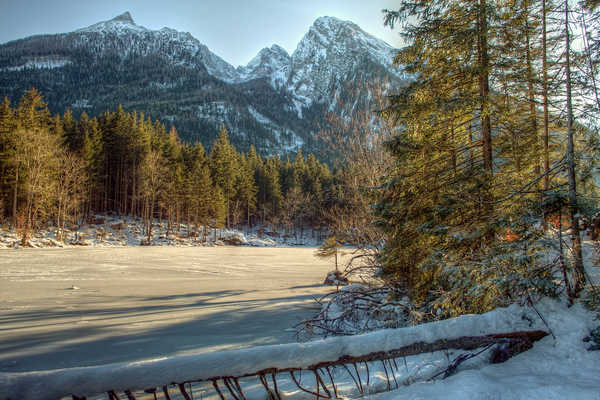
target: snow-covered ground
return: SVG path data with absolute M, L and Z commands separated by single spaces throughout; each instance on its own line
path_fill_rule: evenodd
M 255 227 L 251 229 L 236 230 L 232 229 L 206 229 L 206 236 L 202 237 L 203 228 L 189 227 L 185 224 L 177 224 L 175 229 L 167 233 L 167 222 L 155 220 L 153 230 L 151 246 L 210 246 L 232 244 L 259 247 L 294 246 L 316 246 L 320 244 L 318 232 L 307 229 L 297 235 L 275 232 L 265 227 Z M 86 224 L 72 230 L 67 230 L 65 241 L 57 240 L 54 228 L 41 229 L 33 233 L 28 243 L 28 247 L 40 248 L 63 247 L 109 247 L 138 246 L 147 240 L 142 220 L 125 217 L 97 215 L 95 224 Z M 21 247 L 20 234 L 16 231 L 0 227 L 0 248 L 16 248 Z
M 587 311 L 579 304 L 569 309 L 563 304 L 547 301 L 537 307 L 556 337 L 548 336 L 535 344 L 534 348 L 516 356 L 501 364 L 487 364 L 475 369 L 460 371 L 455 375 L 440 381 L 416 383 L 392 392 L 366 397 L 372 400 L 395 400 L 438 399 L 442 400 L 491 399 L 514 400 L 589 399 L 600 400 L 600 351 L 587 351 L 590 344 L 582 341 L 594 327 L 598 327 L 600 323 L 593 314 Z M 517 321 L 520 316 L 516 312 L 514 317 Z
M 288 329 L 312 314 L 313 299 L 332 289 L 321 284 L 332 263 L 314 257 L 314 248 L 188 247 L 138 247 L 120 248 L 84 248 L 0 250 L 0 371 L 25 371 L 93 365 L 215 350 L 294 341 L 294 330 Z
M 0 385 L 5 384 L 8 395 L 19 395 L 24 399 L 50 399 L 66 394 L 66 386 L 77 393 L 98 393 L 111 388 L 122 390 L 133 385 L 142 388 L 157 386 L 165 383 L 232 375 L 237 376 L 270 368 L 307 367 L 321 361 L 337 360 L 340 355 L 359 356 L 381 351 L 389 351 L 418 342 L 431 343 L 438 340 L 527 330 L 542 329 L 552 333 L 533 345 L 533 349 L 515 356 L 502 364 L 489 364 L 489 350 L 459 365 L 455 375 L 443 380 L 429 380 L 446 368 L 462 351 L 441 352 L 406 357 L 395 370 L 390 366 L 387 371 L 394 374 L 394 380 L 390 379 L 390 385 L 398 389 L 369 397 L 369 393 L 380 392 L 386 388 L 384 372 L 372 363 L 370 371 L 371 380 L 366 380 L 365 367 L 360 367 L 366 398 L 375 399 L 529 399 L 533 400 L 564 399 L 598 399 L 600 392 L 600 351 L 587 351 L 588 344 L 582 341 L 598 323 L 593 314 L 579 305 L 569 308 L 560 302 L 545 300 L 536 308 L 545 318 L 545 324 L 533 309 L 515 305 L 480 315 L 468 315 L 453 319 L 392 330 L 384 330 L 351 337 L 338 337 L 306 343 L 284 344 L 170 358 L 161 358 L 140 362 L 115 364 L 91 368 L 59 370 L 29 374 L 0 374 Z M 343 369 L 333 371 L 341 398 L 359 398 L 358 389 L 344 373 Z M 284 398 L 310 399 L 315 397 L 302 392 L 292 384 L 289 377 L 281 376 L 279 382 Z M 243 380 L 247 399 L 263 400 L 267 396 L 260 384 Z M 198 390 L 195 394 L 202 398 L 216 398 L 216 393 L 211 394 Z M 312 381 L 304 375 L 303 387 L 314 388 L 314 375 Z
M 515 305 L 479 316 L 468 316 L 411 327 L 283 345 L 262 346 L 295 341 L 292 326 L 311 315 L 312 299 L 332 289 L 320 285 L 332 264 L 314 257 L 314 249 L 298 248 L 204 247 L 183 248 L 147 247 L 87 248 L 0 250 L 0 394 L 4 385 L 8 394 L 25 387 L 26 399 L 50 389 L 60 391 L 68 386 L 85 391 L 110 388 L 125 389 L 132 382 L 143 387 L 212 376 L 254 372 L 260 368 L 310 365 L 342 356 L 389 350 L 411 343 L 518 330 L 541 329 L 551 333 L 531 349 L 501 364 L 489 364 L 489 350 L 462 364 L 450 378 L 430 380 L 464 352 L 456 351 L 430 353 L 399 359 L 394 375 L 400 387 L 386 393 L 385 369 L 371 365 L 371 379 L 364 397 L 375 400 L 434 399 L 600 399 L 600 351 L 587 351 L 594 344 L 583 339 L 600 326 L 600 319 L 578 303 L 571 307 L 558 300 L 543 299 L 535 308 Z M 340 369 L 332 371 L 343 399 L 360 396 L 349 374 Z M 588 240 L 584 247 L 587 273 L 595 283 L 600 282 L 598 255 Z M 288 376 L 281 379 L 280 388 L 287 398 L 315 398 L 298 390 Z M 260 384 L 245 377 L 246 399 L 264 400 L 266 394 Z M 218 398 L 209 385 L 193 387 L 196 398 Z M 381 305 L 380 315 L 403 314 L 404 304 Z M 341 297 L 328 311 L 334 316 L 344 311 L 345 303 Z M 19 371 L 54 370 L 49 372 L 19 374 Z M 309 378 L 302 383 L 310 388 L 315 382 Z M 89 365 L 99 366 L 91 369 L 74 368 Z M 351 292 L 358 287 L 350 286 L 342 292 Z M 366 374 L 365 367 L 359 366 L 360 374 Z M 361 319 L 352 313 L 348 320 Z M 374 320 L 376 329 L 383 320 Z M 244 351 L 228 350 L 253 347 Z

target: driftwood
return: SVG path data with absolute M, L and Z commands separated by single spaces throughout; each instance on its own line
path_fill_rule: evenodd
M 461 363 L 495 347 L 491 354 L 490 362 L 495 363 L 503 362 L 513 356 L 531 348 L 535 342 L 548 335 L 545 331 L 535 330 L 476 336 L 467 336 L 451 339 L 441 339 L 430 343 L 418 342 L 389 351 L 375 352 L 357 356 L 343 355 L 337 359 L 324 361 L 303 368 L 295 366 L 265 369 L 238 376 L 216 376 L 205 379 L 169 383 L 172 387 L 177 388 L 186 400 L 193 399 L 191 383 L 210 382 L 218 396 L 223 400 L 229 397 L 236 400 L 247 400 L 238 379 L 257 377 L 271 399 L 282 399 L 277 383 L 277 374 L 286 373 L 300 390 L 315 396 L 316 400 L 338 398 L 338 392 L 334 378 L 331 372 L 332 368 L 341 367 L 345 369 L 354 382 L 359 393 L 363 394 L 370 383 L 369 363 L 382 363 L 385 373 L 388 391 L 399 387 L 395 373 L 399 371 L 396 359 L 421 354 L 452 349 L 461 350 L 480 350 L 475 353 L 459 355 L 444 371 L 434 375 L 430 380 L 441 376 L 446 377 L 454 373 Z M 304 371 L 309 372 L 314 376 L 316 385 L 314 389 L 303 386 L 295 374 Z M 170 400 L 169 385 L 165 385 L 160 388 L 149 388 L 143 392 L 153 394 L 156 399 L 156 393 L 162 391 L 165 399 Z M 366 367 L 366 382 L 363 382 L 358 366 L 362 362 Z M 109 400 L 121 399 L 113 389 L 107 392 Z M 135 399 L 135 395 L 129 389 L 124 392 L 128 400 Z M 83 400 L 87 398 L 73 395 L 73 400 Z M 272 385 L 267 381 L 270 374 Z M 186 388 L 186 384 L 190 385 L 189 392 Z M 395 384 L 392 388 L 392 378 Z M 224 395 L 229 391 L 229 396 Z

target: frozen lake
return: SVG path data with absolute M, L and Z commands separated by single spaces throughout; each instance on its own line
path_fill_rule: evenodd
M 40 370 L 92 365 L 259 345 L 294 341 L 293 325 L 312 314 L 312 299 L 332 289 L 321 284 L 328 270 L 332 269 L 332 263 L 313 257 L 314 249 L 303 248 L 198 247 L 194 248 L 130 247 L 126 248 L 101 248 L 0 250 L 0 372 Z

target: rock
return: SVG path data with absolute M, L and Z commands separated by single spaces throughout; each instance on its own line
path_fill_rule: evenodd
M 326 278 L 324 282 L 325 285 L 336 286 L 344 286 L 349 284 L 348 279 L 344 276 L 343 276 L 342 272 L 335 270 L 336 271 L 331 271 L 328 273 Z
M 588 351 L 596 351 L 600 350 L 600 326 L 598 326 L 598 327 L 592 330 L 589 335 L 584 338 L 583 341 L 586 342 L 591 342 L 592 344 L 588 349 Z
M 272 240 L 267 238 L 263 239 L 254 238 L 249 240 L 248 243 L 250 246 L 259 247 L 272 247 L 276 246 L 276 243 Z
M 249 243 L 248 242 L 243 234 L 235 232 L 235 233 L 230 234 L 226 237 L 222 238 L 222 240 L 225 244 L 235 246 L 245 245 Z
M 280 237 L 280 234 L 278 232 L 265 232 L 264 234 L 267 236 L 274 237 L 278 237 L 276 238 Z
M 125 228 L 126 224 L 122 221 L 116 224 L 111 225 L 111 228 L 114 230 L 119 231 Z
M 103 225 L 105 222 L 104 218 L 98 218 L 94 216 L 89 218 L 88 223 L 91 225 Z

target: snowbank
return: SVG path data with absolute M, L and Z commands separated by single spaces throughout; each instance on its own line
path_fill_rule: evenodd
M 101 366 L 26 373 L 0 373 L 0 386 L 3 394 L 2 400 L 55 399 L 71 393 L 92 394 L 104 392 L 110 389 L 119 390 L 152 387 L 171 382 L 206 379 L 217 376 L 238 376 L 269 368 L 284 368 L 292 366 L 305 368 L 318 362 L 337 360 L 341 355 L 358 356 L 381 351 L 389 351 L 417 342 L 430 343 L 440 339 L 451 339 L 466 336 L 476 336 L 522 330 L 545 329 L 533 310 L 514 306 L 496 310 L 483 315 L 468 315 L 449 320 L 434 322 L 407 328 L 383 330 L 353 337 L 338 337 L 306 343 L 275 345 L 170 358 L 165 358 L 129 363 L 112 364 Z M 558 359 L 566 358 L 570 353 L 580 355 L 581 351 L 575 352 L 575 341 L 571 340 L 559 354 Z M 554 360 L 552 339 L 545 338 L 542 356 Z M 567 327 L 582 326 L 580 321 L 577 325 L 563 324 Z M 581 329 L 578 336 L 580 341 L 584 333 Z M 600 358 L 600 352 L 590 357 Z M 534 356 L 535 361 L 540 361 L 540 356 Z M 559 315 L 569 315 L 568 310 Z M 559 369 L 558 363 L 552 369 Z
M 549 336 L 534 345 L 533 349 L 518 355 L 502 364 L 489 364 L 477 369 L 463 371 L 442 381 L 417 383 L 391 392 L 367 397 L 372 400 L 411 400 L 422 399 L 459 400 L 476 399 L 529 400 L 600 399 L 600 351 L 586 351 L 591 346 L 582 341 L 592 328 L 598 326 L 600 322 L 579 305 L 570 308 L 554 302 L 546 301 L 537 307 L 547 321 L 557 340 Z
M 188 226 L 187 224 L 178 224 L 167 234 L 167 221 L 154 221 L 152 240 L 148 243 L 142 221 L 131 218 L 101 215 L 96 215 L 91 219 L 92 223 L 83 225 L 75 230 L 66 230 L 66 241 L 58 241 L 53 228 L 41 229 L 33 233 L 26 247 L 41 248 L 64 247 L 114 247 L 146 245 L 157 246 L 203 246 L 226 245 L 266 247 L 289 246 L 316 246 L 320 244 L 315 238 L 315 234 L 310 229 L 306 230 L 304 237 L 296 238 L 269 231 L 273 236 L 258 234 L 265 230 L 256 226 L 245 233 L 239 230 L 231 229 L 216 229 L 208 228 L 205 233 L 203 227 Z M 17 232 L 4 229 L 0 226 L 0 248 L 21 248 L 20 236 Z

